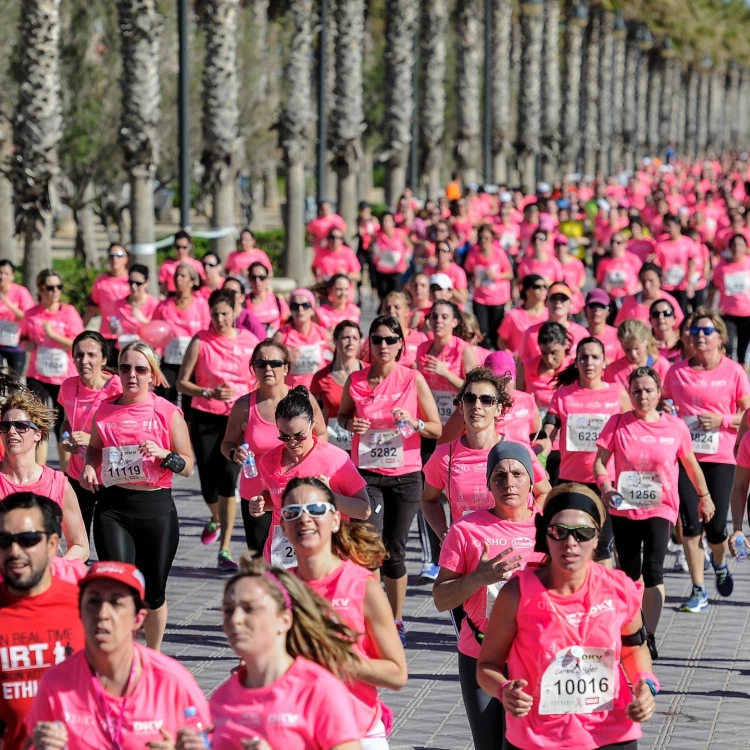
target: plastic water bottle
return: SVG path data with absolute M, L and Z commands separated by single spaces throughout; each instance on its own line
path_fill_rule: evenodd
M 246 478 L 253 478 L 257 476 L 258 472 L 254 454 L 253 452 L 249 450 L 249 444 L 244 443 L 240 446 L 248 452 L 248 454 L 242 469 L 243 475 Z
M 209 748 L 211 747 L 211 742 L 206 730 L 197 715 L 197 710 L 194 706 L 190 706 L 184 709 L 184 714 L 186 727 L 192 729 L 202 741 L 204 747 Z
M 109 319 L 110 328 L 113 333 L 119 332 L 121 327 L 119 320 L 116 315 L 111 315 Z
M 736 558 L 738 562 L 744 562 L 747 558 L 748 551 L 747 540 L 743 534 L 739 534 L 735 541 L 735 546 Z
M 624 502 L 624 497 L 620 492 L 614 491 L 610 496 L 609 502 L 612 507 L 617 508 Z
M 415 430 L 410 422 L 406 420 L 398 422 L 396 426 L 398 431 L 403 438 L 408 438 L 415 434 Z

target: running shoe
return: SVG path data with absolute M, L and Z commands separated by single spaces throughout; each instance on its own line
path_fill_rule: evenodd
M 684 602 L 680 609 L 681 611 L 688 612 L 697 613 L 708 606 L 708 601 L 706 592 L 703 587 L 694 584 L 690 598 Z
M 437 579 L 440 569 L 439 565 L 428 563 L 423 565 L 420 577 L 420 583 L 429 583 L 433 582 Z
M 236 572 L 238 569 L 238 564 L 232 560 L 231 552 L 228 550 L 221 550 L 218 555 L 218 561 L 217 566 L 220 571 L 225 572 Z
M 216 541 L 220 534 L 220 525 L 216 522 L 210 519 L 206 524 L 201 534 L 201 542 L 205 545 L 209 545 Z
M 729 597 L 733 592 L 734 585 L 732 576 L 728 569 L 728 565 L 725 561 L 724 566 L 718 567 L 713 566 L 713 559 L 712 564 L 716 578 L 716 584 L 718 593 L 723 597 Z
M 689 572 L 689 569 L 686 557 L 683 550 L 681 546 L 676 549 L 676 557 L 673 570 L 676 572 Z
M 655 640 L 655 636 L 649 633 L 647 636 L 647 644 L 651 657 L 652 661 L 658 659 L 658 653 Z
M 407 646 L 406 645 L 405 625 L 403 620 L 395 620 L 397 631 L 403 647 Z

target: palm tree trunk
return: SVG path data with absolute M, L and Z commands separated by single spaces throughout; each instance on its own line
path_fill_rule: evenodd
M 385 94 L 385 144 L 387 152 L 385 198 L 389 206 L 395 205 L 406 184 L 406 172 L 411 140 L 411 128 L 413 113 L 413 77 L 415 36 L 417 24 L 417 0 L 386 0 L 386 12 L 385 35 L 386 39 L 385 62 L 386 87 Z
M 15 225 L 13 207 L 13 186 L 5 170 L 9 167 L 12 151 L 12 139 L 10 123 L 3 116 L 0 120 L 0 257 L 8 259 L 16 265 L 19 261 L 15 238 Z
M 572 173 L 576 172 L 581 140 L 580 134 L 582 57 L 585 21 L 577 19 L 574 14 L 573 7 L 569 2 L 564 34 L 563 67 L 563 80 L 564 92 L 562 126 L 563 139 L 562 148 L 562 155 L 565 172 Z
M 659 150 L 662 154 L 673 141 L 673 120 L 678 115 L 674 107 L 674 102 L 676 87 L 676 75 L 679 63 L 675 56 L 667 56 L 662 52 L 663 61 L 662 65 L 663 75 L 659 122 Z
M 710 102 L 710 86 L 711 80 L 710 71 L 704 67 L 701 72 L 700 79 L 698 111 L 697 126 L 697 155 L 700 159 L 704 156 L 708 147 L 708 142 Z
M 361 156 L 358 174 L 358 193 L 362 200 L 371 201 L 371 194 L 374 188 L 373 173 L 374 155 L 371 146 L 365 146 Z
M 51 236 L 54 188 L 54 181 L 58 171 L 57 148 L 62 136 L 59 54 L 60 19 L 59 14 L 60 0 L 27 0 L 20 5 L 18 63 L 20 84 L 17 96 L 17 106 L 13 129 L 15 146 L 10 168 L 11 179 L 14 184 L 17 230 L 24 235 L 25 249 L 23 264 L 24 283 L 34 290 L 36 274 L 51 265 Z
M 560 115 L 561 103 L 560 80 L 560 52 L 559 48 L 560 4 L 559 0 L 546 0 L 544 6 L 543 57 L 542 78 L 542 124 L 541 147 L 543 163 L 543 179 L 549 182 L 554 180 L 559 170 L 560 154 Z
M 458 128 L 455 141 L 454 154 L 455 161 L 465 183 L 477 181 L 480 127 L 480 106 L 479 61 L 481 47 L 479 43 L 479 19 L 480 7 L 479 0 L 462 0 L 457 7 L 456 36 L 457 45 L 456 56 L 456 91 Z
M 239 136 L 239 92 L 237 72 L 237 33 L 239 0 L 201 0 L 197 7 L 205 35 L 205 59 L 203 73 L 203 115 L 202 119 L 203 149 L 201 160 L 204 168 L 203 189 L 212 195 L 211 227 L 224 230 L 233 228 L 235 223 L 235 183 L 237 172 L 237 144 Z M 212 240 L 212 249 L 223 262 L 236 245 L 233 233 Z
M 743 148 L 747 142 L 750 135 L 750 75 L 744 67 L 740 72 L 739 95 L 739 142 Z
M 709 151 L 717 155 L 721 152 L 723 136 L 723 119 L 725 115 L 723 108 L 724 99 L 725 77 L 724 72 L 714 69 L 711 75 L 709 99 L 710 105 L 708 143 Z
M 421 98 L 420 129 L 420 140 L 422 159 L 422 173 L 427 176 L 428 186 L 428 197 L 437 198 L 442 186 L 440 174 L 443 156 L 443 148 L 445 125 L 445 105 L 446 37 L 448 26 L 448 8 L 446 0 L 425 0 L 422 4 L 422 27 L 425 31 L 421 38 L 421 79 L 420 94 Z
M 617 166 L 622 164 L 623 154 L 623 128 L 626 76 L 625 72 L 626 52 L 626 31 L 613 31 L 612 90 L 613 94 L 612 107 L 611 164 L 613 171 L 619 171 Z
M 331 137 L 333 145 L 333 164 L 337 173 L 337 211 L 347 223 L 347 238 L 351 246 L 356 236 L 357 196 L 357 177 L 362 147 L 361 136 L 365 128 L 363 104 L 363 57 L 365 10 L 364 0 L 338 0 L 336 8 L 336 23 L 338 35 L 335 51 L 335 72 L 334 102 L 331 117 Z
M 520 184 L 522 177 L 519 173 L 519 164 L 517 156 L 515 143 L 517 139 L 519 129 L 521 90 L 520 84 L 521 78 L 522 56 L 522 38 L 520 18 L 520 13 L 517 8 L 512 12 L 511 29 L 511 63 L 510 70 L 507 74 L 510 82 L 511 124 L 510 131 L 513 135 L 514 145 L 509 181 L 515 185 Z
M 282 114 L 281 125 L 282 142 L 287 173 L 286 192 L 287 224 L 286 228 L 285 267 L 286 274 L 301 284 L 306 282 L 310 274 L 310 265 L 306 256 L 305 244 L 305 160 L 308 144 L 312 110 L 311 93 L 310 62 L 313 56 L 312 35 L 313 0 L 298 0 L 289 7 L 292 30 L 289 52 L 284 74 L 289 86 Z
M 659 50 L 652 50 L 649 57 L 648 107 L 647 116 L 648 120 L 647 127 L 647 145 L 649 154 L 656 156 L 658 152 L 659 144 L 660 110 L 663 88 L 664 70 L 664 60 Z
M 635 160 L 636 166 L 647 152 L 648 132 L 648 91 L 650 64 L 650 54 L 643 49 L 639 49 L 638 67 L 636 75 L 637 93 L 636 132 L 634 139 L 635 145 Z
M 598 74 L 601 10 L 595 7 L 591 11 L 586 33 L 584 72 L 584 94 L 582 98 L 583 106 L 583 125 L 584 171 L 586 175 L 593 175 L 596 170 L 596 157 L 599 141 L 598 127 L 599 123 L 598 108 L 599 86 Z
M 697 68 L 691 64 L 688 70 L 688 75 L 686 103 L 686 139 L 685 152 L 689 160 L 695 160 L 697 156 L 697 133 L 699 117 L 699 102 L 700 74 Z
M 120 138 L 131 187 L 130 207 L 131 225 L 131 250 L 134 262 L 145 264 L 149 269 L 149 287 L 153 294 L 157 292 L 156 256 L 154 245 L 154 218 L 153 181 L 157 160 L 157 129 L 160 123 L 159 51 L 163 27 L 163 17 L 157 12 L 158 0 L 118 0 L 118 6 L 123 64 L 121 80 L 122 92 L 122 121 Z
M 675 116 L 673 122 L 672 140 L 675 150 L 679 153 L 684 153 L 686 134 L 687 102 L 687 77 L 683 73 L 681 60 L 675 60 L 676 65 L 674 102 Z
M 512 0 L 495 0 L 493 5 L 492 28 L 492 63 L 493 67 L 492 86 L 492 140 L 494 180 L 500 185 L 509 182 L 508 158 L 512 152 L 511 109 L 511 91 L 510 84 L 512 15 L 513 11 Z
M 73 210 L 73 216 L 76 226 L 75 255 L 82 259 L 87 267 L 92 268 L 96 267 L 99 262 L 95 232 L 96 226 L 96 219 L 93 207 L 93 203 L 95 196 L 95 186 L 90 181 L 86 186 L 83 193 L 83 204 Z
M 739 114 L 740 74 L 737 65 L 732 61 L 729 66 L 728 72 L 727 91 L 727 140 L 726 145 L 728 149 L 735 150 L 740 147 L 739 130 Z
M 635 141 L 637 116 L 638 76 L 639 70 L 638 63 L 641 56 L 640 45 L 632 28 L 627 37 L 625 53 L 623 92 L 622 132 L 622 146 L 624 154 L 625 168 L 633 170 L 636 163 L 636 146 Z
M 543 42 L 543 20 L 542 6 L 534 4 L 522 4 L 521 9 L 521 26 L 522 52 L 520 82 L 518 137 L 517 154 L 522 185 L 529 191 L 533 191 L 536 181 L 536 167 L 540 149 L 541 91 L 541 69 Z
M 599 46 L 599 99 L 598 106 L 599 128 L 599 146 L 597 160 L 597 169 L 607 176 L 610 172 L 610 153 L 612 126 L 612 77 L 613 55 L 613 37 L 614 15 L 606 11 L 602 11 L 599 32 L 600 39 Z

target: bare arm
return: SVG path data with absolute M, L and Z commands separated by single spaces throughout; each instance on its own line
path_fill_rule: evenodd
M 202 397 L 204 388 L 192 382 L 191 381 L 197 362 L 200 350 L 200 341 L 198 337 L 194 336 L 186 351 L 177 377 L 177 381 L 176 385 L 179 392 L 191 397 Z M 218 394 L 214 395 L 219 389 L 211 389 L 210 398 L 218 398 Z
M 228 460 L 232 460 L 230 456 L 231 451 L 236 449 L 245 442 L 244 438 L 244 434 L 247 424 L 249 412 L 249 394 L 237 400 L 233 406 L 230 412 L 224 437 L 221 446 L 222 455 Z
M 447 533 L 448 529 L 443 510 L 439 502 L 443 490 L 432 485 L 425 481 L 423 493 L 421 499 L 421 507 L 425 519 L 441 541 L 442 541 Z
M 371 506 L 366 486 L 351 496 L 343 495 L 333 491 L 335 503 L 337 509 L 348 516 L 362 520 L 367 520 L 371 513 Z
M 76 494 L 66 479 L 62 505 L 63 515 L 62 529 L 67 545 L 66 559 L 80 559 L 85 562 L 90 554 L 88 537 Z
M 172 447 L 172 451 L 176 453 L 185 460 L 186 464 L 183 470 L 179 473 L 181 476 L 188 477 L 192 474 L 194 463 L 194 457 L 188 429 L 183 416 L 176 411 L 173 417 L 170 432 Z
M 446 424 L 442 426 L 442 432 L 437 444 L 440 445 L 446 443 L 452 442 L 460 437 L 465 431 L 465 425 L 462 415 L 456 410 L 453 411 Z
M 423 437 L 436 439 L 440 437 L 442 429 L 437 406 L 431 391 L 424 378 L 421 373 L 417 373 L 416 381 L 419 413 L 425 424 L 424 429 L 419 432 Z
M 748 496 L 750 489 L 750 468 L 737 465 L 730 496 L 733 530 L 735 533 L 742 532 Z
M 477 665 L 477 680 L 480 686 L 489 696 L 499 696 L 501 685 L 507 680 L 504 672 L 512 644 L 517 632 L 517 624 L 516 620 L 520 598 L 520 590 L 517 580 L 512 580 L 499 591 L 486 631 Z

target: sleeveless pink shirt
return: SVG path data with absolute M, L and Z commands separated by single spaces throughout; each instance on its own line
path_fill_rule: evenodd
M 67 478 L 63 472 L 57 471 L 43 465 L 41 477 L 35 482 L 21 485 L 13 483 L 5 474 L 0 474 L 0 496 L 4 498 L 15 492 L 32 492 L 49 498 L 62 507 L 64 495 L 67 484 Z
M 275 422 L 268 422 L 264 420 L 259 411 L 257 403 L 257 390 L 249 394 L 248 413 L 248 419 L 244 434 L 244 442 L 248 444 L 250 450 L 254 453 L 257 465 L 261 457 L 274 448 L 278 447 L 281 443 L 278 439 L 278 429 Z M 252 478 L 246 478 L 241 472 L 240 477 L 240 497 L 245 500 L 249 500 L 263 491 L 263 485 L 259 474 Z

